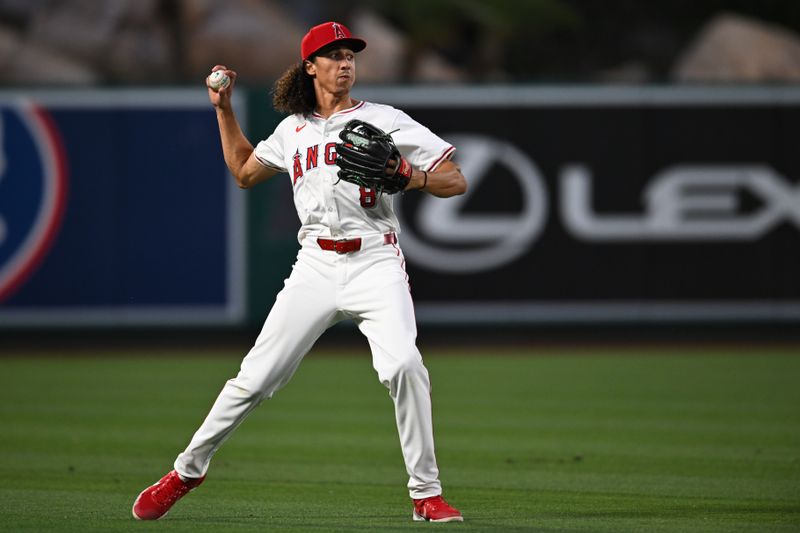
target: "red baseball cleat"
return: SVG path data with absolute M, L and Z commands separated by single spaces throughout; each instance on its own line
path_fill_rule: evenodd
M 413 499 L 414 505 L 413 520 L 418 521 L 443 522 L 463 522 L 463 517 L 459 511 L 451 506 L 440 496 L 435 496 L 422 499 Z
M 156 483 L 142 491 L 135 501 L 132 510 L 133 516 L 139 520 L 157 520 L 164 516 L 178 500 L 202 483 L 206 476 L 184 482 L 175 470 L 167 474 Z

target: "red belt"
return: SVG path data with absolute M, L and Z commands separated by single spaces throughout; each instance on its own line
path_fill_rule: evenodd
M 362 238 L 344 239 L 338 239 L 338 240 L 322 238 L 317 238 L 317 242 L 321 249 L 328 251 L 333 251 L 339 254 L 345 254 L 355 252 L 361 250 Z M 395 232 L 391 232 L 384 235 L 384 245 L 397 243 L 397 238 Z

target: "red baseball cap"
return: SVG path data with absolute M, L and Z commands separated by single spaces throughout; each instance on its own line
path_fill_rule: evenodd
M 331 21 L 320 24 L 311 28 L 303 38 L 301 44 L 301 55 L 302 59 L 306 60 L 312 55 L 324 47 L 332 43 L 339 43 L 349 48 L 354 52 L 361 52 L 366 46 L 366 42 L 361 39 L 353 37 L 349 29 L 341 23 Z

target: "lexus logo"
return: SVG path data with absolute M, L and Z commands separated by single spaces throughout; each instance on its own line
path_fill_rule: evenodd
M 457 147 L 456 158 L 468 183 L 468 191 L 463 195 L 445 199 L 424 195 L 420 201 L 412 222 L 416 232 L 412 231 L 412 225 L 403 222 L 402 196 L 398 197 L 396 213 L 404 231 L 402 241 L 403 250 L 415 263 L 435 271 L 448 272 L 471 273 L 489 270 L 507 263 L 528 252 L 532 243 L 542 232 L 547 216 L 546 190 L 541 174 L 532 160 L 512 144 L 486 136 L 460 134 L 446 136 L 448 142 Z M 519 214 L 501 213 L 468 213 L 463 207 L 478 190 L 481 183 L 495 166 L 504 166 L 517 181 L 522 192 L 522 210 Z
M 793 183 L 765 163 L 672 165 L 657 173 L 648 181 L 642 193 L 642 208 L 640 213 L 597 212 L 592 204 L 592 171 L 586 164 L 568 163 L 560 169 L 557 182 L 558 206 L 561 222 L 569 235 L 580 241 L 613 243 L 683 241 L 753 241 L 759 239 L 779 225 L 789 223 L 800 230 L 800 185 Z M 475 273 L 502 266 L 526 254 L 543 230 L 547 214 L 545 181 L 533 161 L 524 153 L 509 143 L 488 137 L 473 135 L 451 135 L 447 139 L 459 148 L 457 159 L 470 187 L 465 195 L 442 200 L 429 195 L 423 195 L 409 225 L 404 223 L 402 205 L 396 212 L 404 231 L 402 242 L 404 251 L 416 263 L 434 271 L 454 273 Z M 465 205 L 473 195 L 479 194 L 480 184 L 498 166 L 504 166 L 517 181 L 522 192 L 522 210 L 518 213 L 469 213 Z M 745 209 L 738 198 L 744 194 L 756 200 L 757 207 Z

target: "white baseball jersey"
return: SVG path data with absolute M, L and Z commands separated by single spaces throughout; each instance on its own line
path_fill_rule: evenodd
M 298 114 L 289 116 L 280 123 L 270 137 L 257 144 L 254 155 L 263 165 L 287 172 L 293 184 L 294 201 L 301 224 L 298 236 L 299 243 L 308 235 L 338 238 L 347 238 L 376 233 L 400 232 L 393 208 L 393 195 L 376 195 L 375 191 L 339 180 L 337 173 L 339 169 L 335 164 L 335 144 L 340 141 L 338 135 L 350 119 L 361 119 L 391 134 L 402 156 L 408 160 L 414 168 L 429 171 L 435 170 L 441 162 L 452 156 L 456 149 L 402 111 L 387 105 L 362 101 L 350 108 L 336 113 L 326 119 L 315 113 L 308 117 Z

